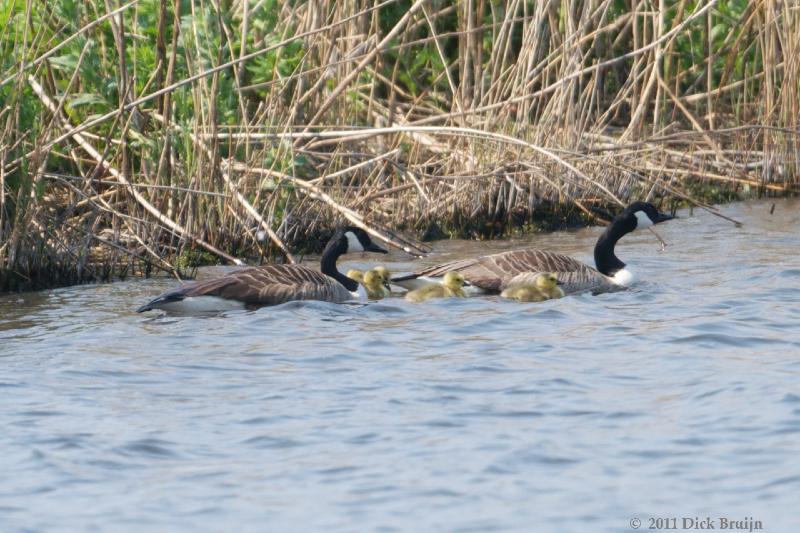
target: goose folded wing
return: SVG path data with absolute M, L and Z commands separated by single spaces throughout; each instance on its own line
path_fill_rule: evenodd
M 592 270 L 581 262 L 567 256 L 547 251 L 534 249 L 525 249 L 506 252 L 470 259 L 452 261 L 429 268 L 415 274 L 415 276 L 439 277 L 450 271 L 460 271 L 471 284 L 484 290 L 494 292 L 499 292 L 508 285 L 515 276 L 525 273 L 530 273 L 534 276 L 540 272 L 575 273 L 574 277 L 585 276 L 588 270 Z
M 453 271 L 462 271 L 475 263 L 478 260 L 475 258 L 456 260 L 435 265 L 413 273 L 411 274 L 393 277 L 391 281 L 403 281 L 413 279 L 420 277 L 441 277 L 448 272 Z
M 251 306 L 260 306 L 275 305 L 294 300 L 316 300 L 341 301 L 347 290 L 333 279 L 319 272 L 303 266 L 287 265 L 269 265 L 239 270 L 222 277 L 190 284 L 182 289 L 184 297 L 211 296 L 240 301 Z

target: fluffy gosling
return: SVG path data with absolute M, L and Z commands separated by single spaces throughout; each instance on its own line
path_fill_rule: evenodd
M 558 284 L 558 279 L 554 273 L 541 273 L 535 279 L 534 283 L 523 283 L 511 285 L 501 292 L 501 297 L 518 300 L 524 302 L 539 302 L 551 299 L 562 298 L 565 294 Z
M 466 297 L 466 292 L 462 289 L 465 283 L 465 279 L 461 273 L 455 272 L 449 272 L 444 275 L 443 280 L 441 284 L 431 284 L 408 292 L 404 297 L 411 302 L 420 302 L 435 298 L 456 297 Z
M 346 276 L 351 279 L 360 283 L 363 283 L 363 279 L 364 273 L 360 270 L 355 269 L 351 269 L 347 271 Z
M 365 288 L 369 299 L 376 300 L 384 299 L 390 292 L 385 288 L 383 276 L 376 270 L 371 270 L 364 273 L 362 284 Z
M 383 282 L 383 286 L 385 287 L 387 296 L 392 294 L 390 282 L 391 282 L 391 274 L 388 268 L 382 265 L 380 265 L 373 268 L 373 270 L 380 274 Z
M 391 277 L 390 271 L 384 265 L 380 265 L 373 268 L 374 271 L 381 275 L 382 279 L 383 279 L 384 285 L 388 285 L 390 281 Z

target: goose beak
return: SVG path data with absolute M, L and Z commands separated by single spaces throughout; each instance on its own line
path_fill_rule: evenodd
M 558 280 L 557 279 L 556 284 L 560 286 L 565 284 L 564 283 L 564 282 L 560 280 Z
M 656 224 L 670 220 L 676 218 L 672 215 L 667 214 L 659 212 L 657 220 L 656 219 L 654 223 Z
M 370 242 L 370 244 L 364 248 L 365 253 L 366 252 L 370 252 L 386 254 L 389 252 L 387 250 L 378 245 L 373 242 Z
M 463 285 L 467 287 L 472 286 L 472 285 L 468 280 L 464 280 Z

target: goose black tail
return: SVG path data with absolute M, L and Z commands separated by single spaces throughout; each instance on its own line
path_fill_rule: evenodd
M 180 301 L 184 299 L 185 295 L 179 292 L 172 292 L 160 296 L 144 305 L 140 307 L 136 310 L 137 313 L 141 313 L 147 311 L 157 309 L 160 307 L 160 304 Z
M 420 276 L 417 274 L 415 274 L 411 273 L 413 274 L 409 274 L 402 276 L 400 276 L 392 277 L 390 281 L 393 282 L 399 282 L 403 281 L 412 280 L 417 278 Z

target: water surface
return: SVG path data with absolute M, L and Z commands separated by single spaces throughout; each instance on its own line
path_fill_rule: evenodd
M 616 251 L 643 279 L 630 291 L 596 296 L 582 295 L 536 304 L 521 304 L 492 297 L 410 304 L 397 298 L 367 305 L 299 303 L 209 318 L 144 316 L 133 311 L 174 281 L 140 280 L 0 297 L 0 527 L 1 531 L 262 531 L 266 530 L 385 531 L 630 531 L 630 519 L 639 518 L 646 530 L 649 517 L 754 517 L 769 531 L 796 531 L 800 488 L 800 201 L 775 202 L 754 202 L 723 206 L 723 212 L 745 223 L 740 229 L 705 212 L 679 213 L 682 218 L 657 227 L 669 245 L 665 251 L 648 231 L 624 238 Z M 429 263 L 526 246 L 549 248 L 589 262 L 600 227 L 493 242 L 437 242 Z M 419 265 L 397 251 L 386 262 L 397 272 Z M 366 265 L 374 257 L 355 255 L 342 262 L 342 269 Z

